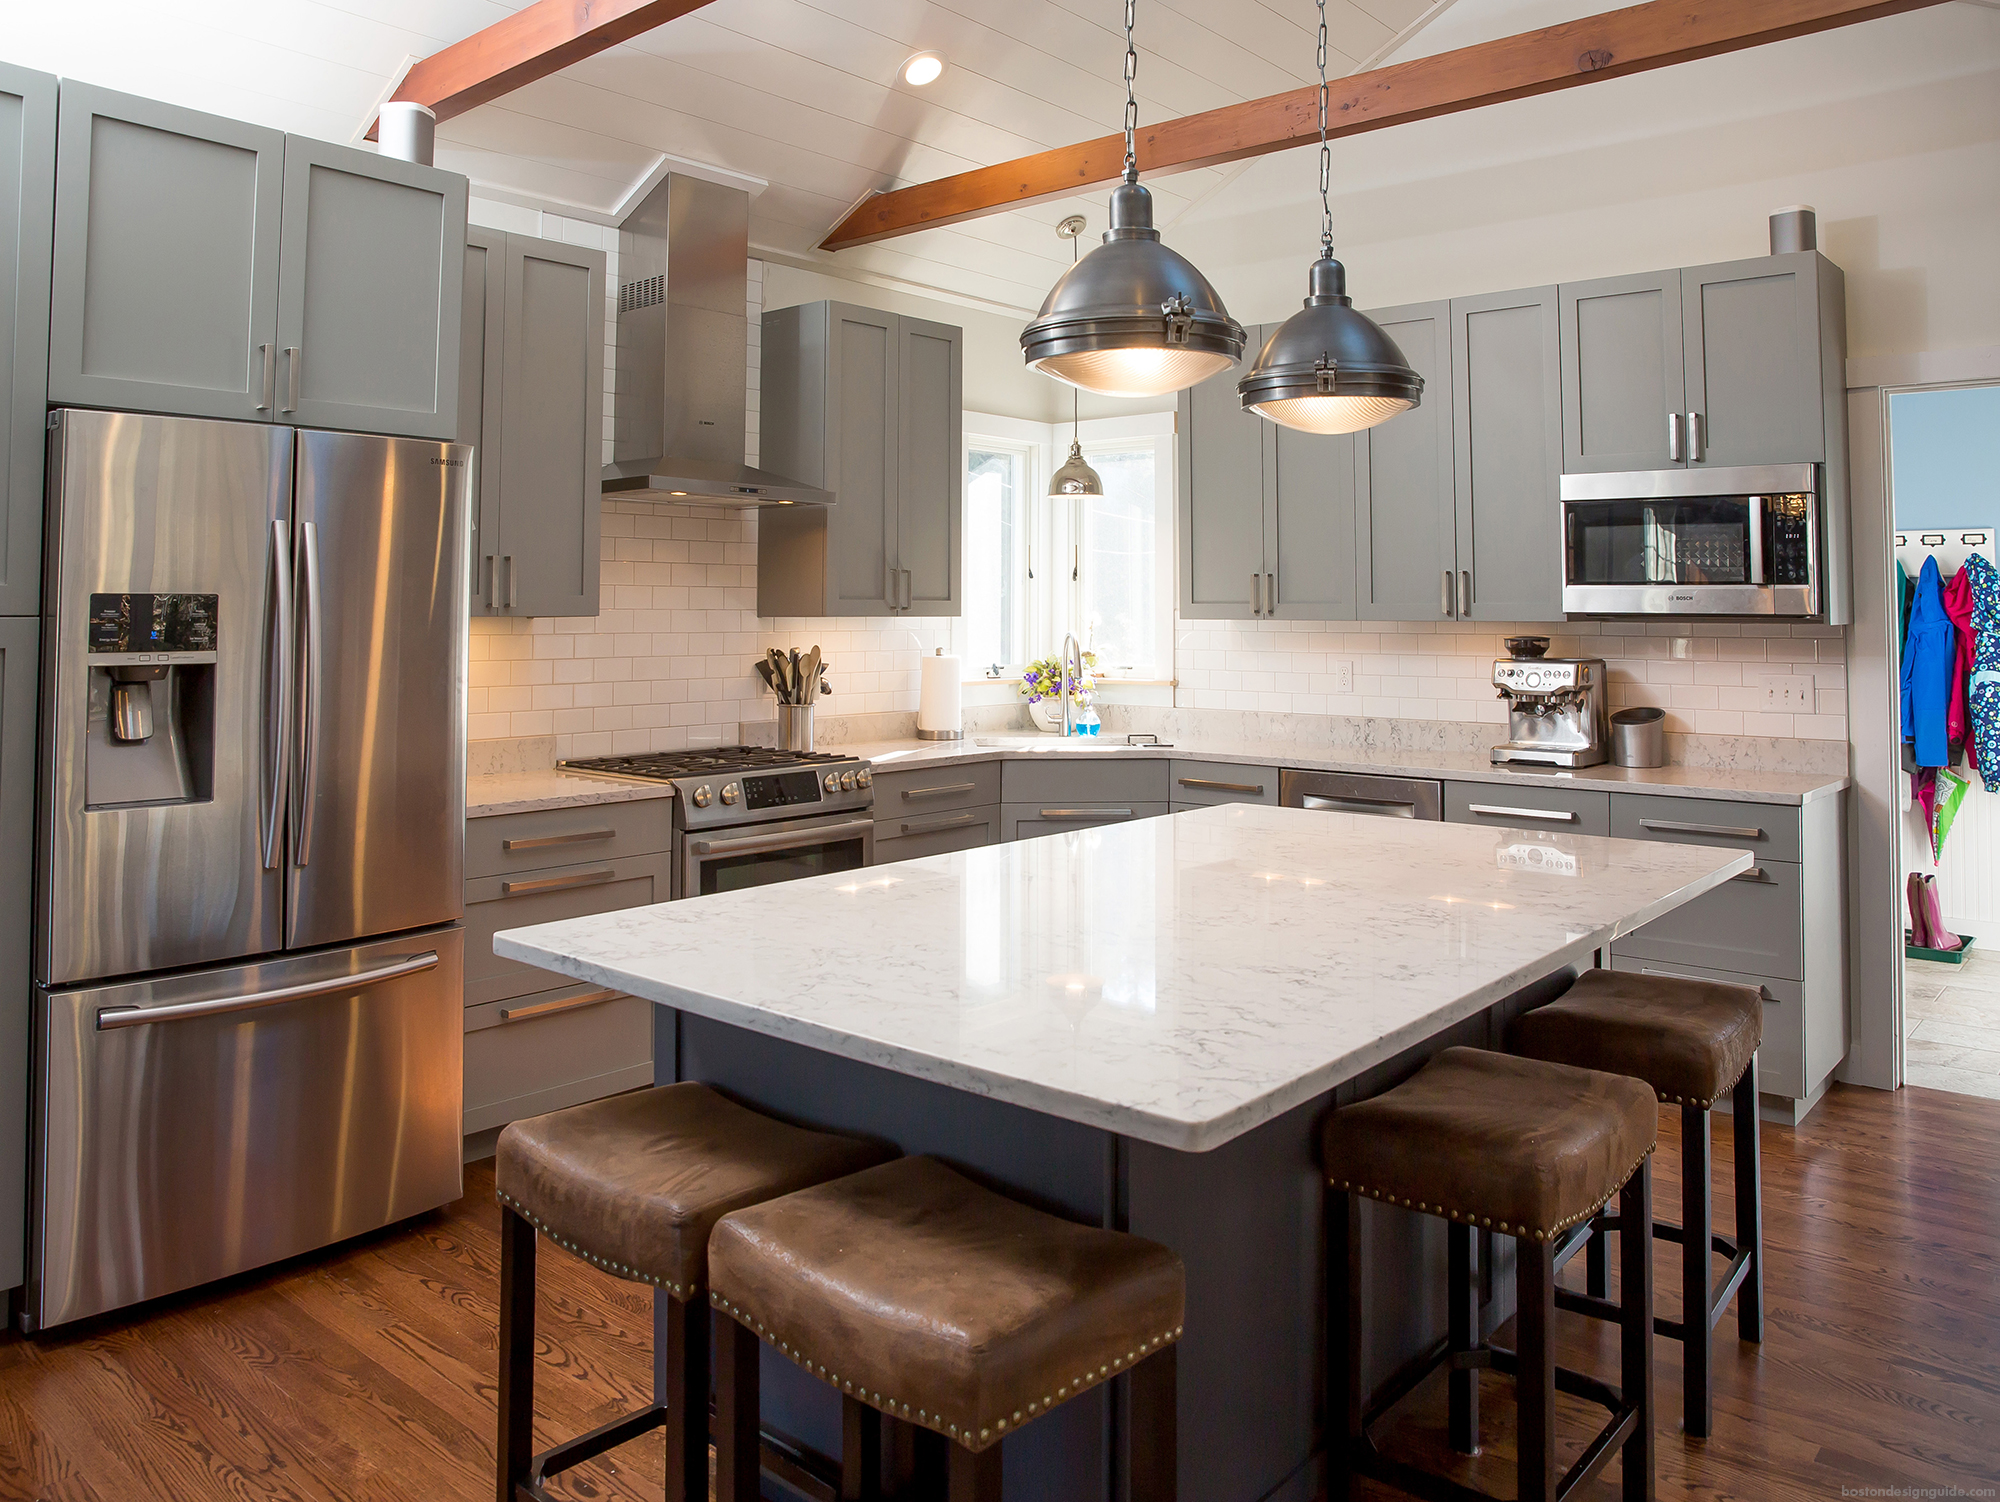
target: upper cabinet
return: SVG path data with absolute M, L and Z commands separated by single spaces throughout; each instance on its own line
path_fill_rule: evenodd
M 472 533 L 472 613 L 523 616 L 595 616 L 600 608 L 606 258 L 604 252 L 525 236 L 472 228 L 465 239 L 461 321 L 458 329 L 459 411 L 456 438 L 474 446 L 476 503 Z
M 54 77 L 0 63 L 0 615 L 35 615 L 39 609 L 48 345 L 46 319 L 50 282 L 58 83 Z
M 821 302 L 769 311 L 763 317 L 760 417 L 760 467 L 835 493 L 833 506 L 764 506 L 759 513 L 758 614 L 765 616 L 953 616 L 962 612 L 963 348 L 960 329 L 870 308 Z
M 1448 303 L 1438 302 L 1369 312 L 1425 381 L 1420 405 L 1356 436 L 1357 493 L 1355 541 L 1360 619 L 1395 620 L 1449 619 L 1456 613 L 1457 563 L 1454 510 L 1451 317 Z
M 457 354 L 467 185 L 461 176 L 65 80 L 61 87 L 48 395 L 51 402 L 197 416 L 268 420 L 446 440 L 457 429 Z
M 1828 402 L 1829 371 L 1837 381 L 1844 352 L 1843 279 L 1839 269 L 1816 252 L 1805 252 L 1566 285 L 1560 288 L 1565 471 L 1570 473 L 1830 461 L 1830 434 L 1845 434 L 1838 400 Z

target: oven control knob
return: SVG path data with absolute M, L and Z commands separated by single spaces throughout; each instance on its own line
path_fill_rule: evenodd
M 710 787 L 705 784 L 697 787 L 692 794 L 692 802 L 698 808 L 707 808 L 712 801 L 712 795 Z
M 852 771 L 842 773 L 839 780 L 841 788 L 847 791 L 852 791 L 856 785 L 856 774 Z
M 739 784 L 733 782 L 723 785 L 720 796 L 723 805 L 733 805 L 739 801 L 740 795 L 740 789 Z
M 829 772 L 824 775 L 823 786 L 828 793 L 840 791 L 840 779 L 838 774 Z
M 856 771 L 856 786 L 864 789 L 870 786 L 872 782 L 872 775 L 869 769 L 865 768 Z

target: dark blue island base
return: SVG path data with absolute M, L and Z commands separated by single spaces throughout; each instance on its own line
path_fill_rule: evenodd
M 1064 1217 L 1151 1237 L 1177 1250 L 1187 1269 L 1187 1319 L 1179 1353 L 1179 1502 L 1307 1502 L 1315 1495 L 1323 1402 L 1322 1182 L 1317 1167 L 1318 1123 L 1330 1107 L 1387 1090 L 1448 1045 L 1498 1048 L 1506 1020 L 1563 992 L 1576 974 L 1567 967 L 1330 1092 L 1204 1154 L 1182 1153 L 663 1007 L 654 1016 L 656 1080 L 702 1080 L 770 1114 L 806 1125 L 888 1138 L 908 1154 L 929 1153 L 1017 1198 Z M 1445 1223 L 1364 1200 L 1360 1219 L 1368 1278 L 1365 1381 L 1377 1387 L 1446 1335 Z M 1054 1410 L 1004 1441 L 1004 1493 L 1025 1502 L 1131 1502 L 1125 1483 L 1124 1377 Z M 805 1452 L 805 1470 L 837 1475 L 842 1413 L 836 1392 L 767 1347 L 762 1362 L 762 1418 L 767 1435 Z M 1494 1238 L 1485 1328 L 1506 1319 L 1513 1306 L 1510 1239 Z M 773 1498 L 827 1497 L 817 1486 L 798 1491 L 767 1469 L 764 1495 Z

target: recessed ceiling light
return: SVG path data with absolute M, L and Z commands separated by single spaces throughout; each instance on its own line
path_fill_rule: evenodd
M 924 52 L 912 56 L 904 65 L 902 75 L 906 83 L 920 87 L 930 84 L 940 76 L 944 68 L 944 60 L 936 53 Z

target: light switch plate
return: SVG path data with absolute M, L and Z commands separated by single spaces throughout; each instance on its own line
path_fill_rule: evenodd
M 1764 709 L 1773 711 L 1799 713 L 1811 713 L 1814 708 L 1814 679 L 1808 676 L 1763 675 L 1757 681 L 1763 692 Z

